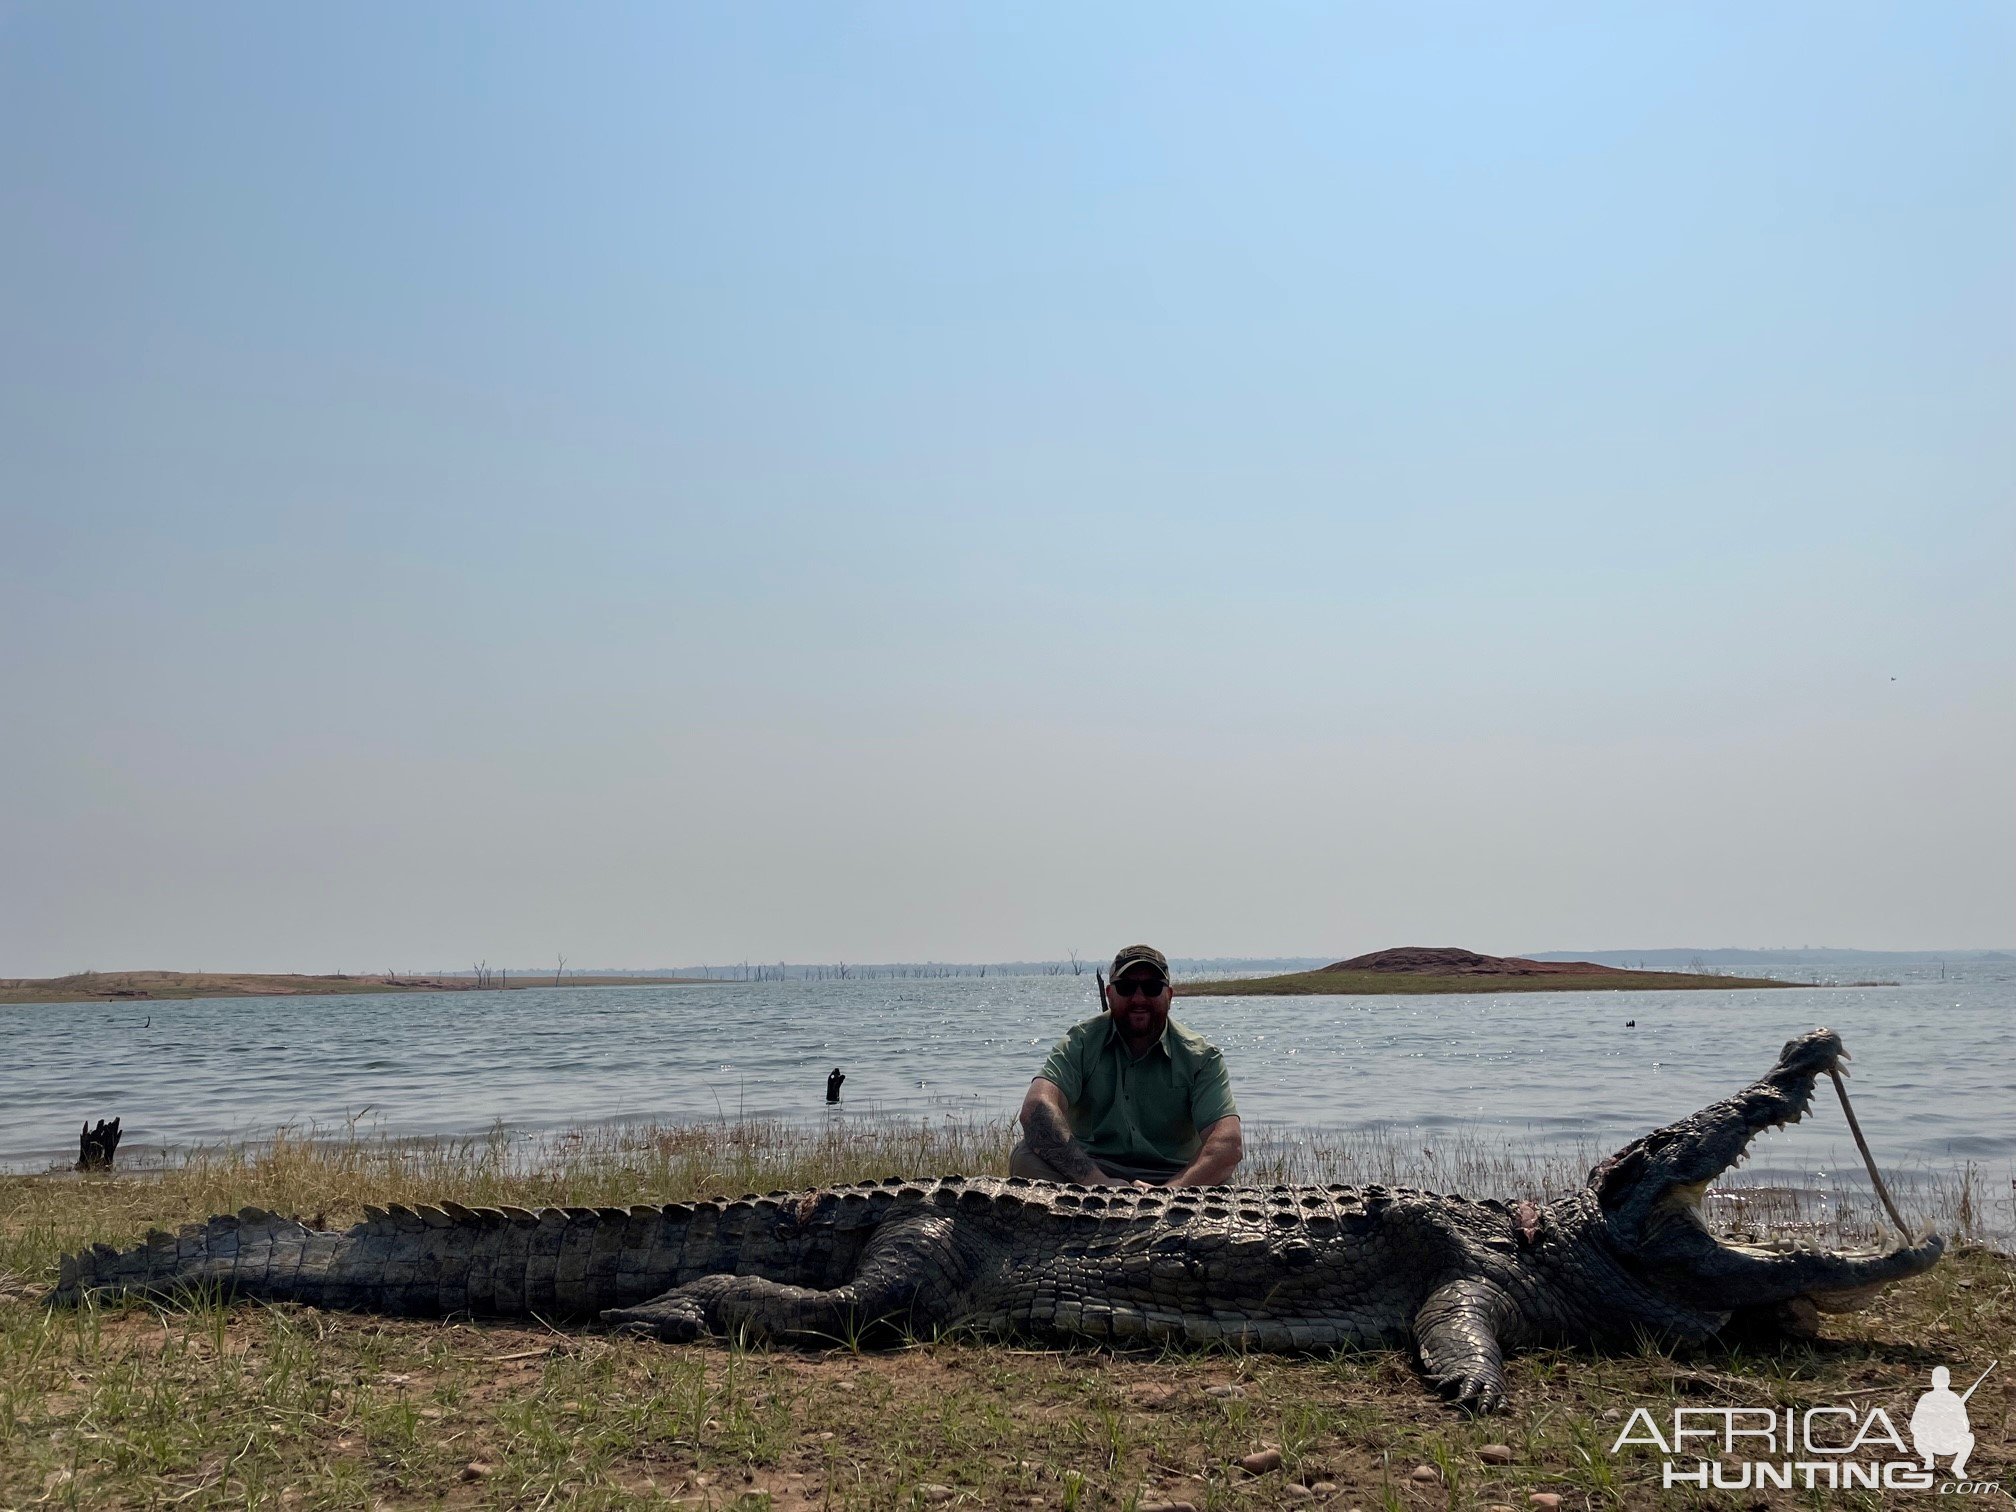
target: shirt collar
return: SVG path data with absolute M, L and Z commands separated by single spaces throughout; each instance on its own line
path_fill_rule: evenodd
M 1117 1022 L 1109 1011 L 1106 1015 L 1106 1041 L 1131 1059 L 1132 1055 L 1118 1029 Z M 1143 1055 L 1141 1060 L 1158 1048 L 1166 1059 L 1174 1060 L 1170 1045 L 1172 1021 L 1165 1019 L 1164 1027 L 1157 1039 Z

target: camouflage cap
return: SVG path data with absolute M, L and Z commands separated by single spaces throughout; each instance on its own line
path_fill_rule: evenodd
M 1136 944 L 1122 948 L 1113 958 L 1109 979 L 1116 982 L 1127 968 L 1145 964 L 1154 967 L 1165 979 L 1170 976 L 1168 963 L 1164 954 L 1150 945 Z

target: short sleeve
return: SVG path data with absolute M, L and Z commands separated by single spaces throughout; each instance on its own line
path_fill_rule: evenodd
M 1237 1115 L 1237 1110 L 1221 1052 L 1213 1045 L 1199 1059 L 1191 1078 L 1191 1116 L 1195 1127 L 1201 1131 L 1224 1117 Z
M 1077 1052 L 1076 1033 L 1066 1033 L 1052 1049 L 1038 1074 L 1041 1079 L 1049 1080 L 1060 1088 L 1069 1104 L 1077 1102 L 1083 1090 L 1083 1076 Z

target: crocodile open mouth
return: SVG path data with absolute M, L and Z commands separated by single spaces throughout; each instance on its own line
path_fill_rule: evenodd
M 1894 1252 L 1882 1244 L 1830 1247 L 1794 1234 L 1718 1234 L 1708 1221 L 1706 1205 L 1714 1182 L 1748 1162 L 1754 1142 L 1765 1133 L 1776 1132 L 1803 1121 L 1811 1109 L 1814 1087 L 1813 1078 L 1803 1078 L 1782 1090 L 1783 1102 L 1777 1109 L 1758 1108 L 1746 1121 L 1737 1146 L 1720 1170 L 1700 1180 L 1672 1183 L 1661 1195 L 1654 1209 L 1655 1219 L 1688 1225 L 1725 1254 L 1762 1260 L 1801 1256 L 1848 1263 L 1880 1260 Z M 1882 1290 L 1882 1282 L 1840 1287 L 1815 1287 L 1802 1293 L 1824 1312 L 1850 1311 L 1868 1304 Z M 1838 1058 L 1847 1059 L 1847 1051 L 1841 1050 Z

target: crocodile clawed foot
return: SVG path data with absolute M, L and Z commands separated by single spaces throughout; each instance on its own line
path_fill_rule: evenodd
M 669 1342 L 693 1342 L 705 1336 L 708 1331 L 700 1309 L 688 1298 L 655 1299 L 633 1307 L 604 1310 L 599 1317 L 615 1332 L 628 1335 L 654 1338 Z
M 1479 1372 L 1469 1374 L 1431 1378 L 1432 1383 L 1449 1401 L 1451 1405 L 1467 1415 L 1478 1416 L 1496 1413 L 1504 1409 L 1505 1401 L 1502 1379 L 1496 1372 Z

